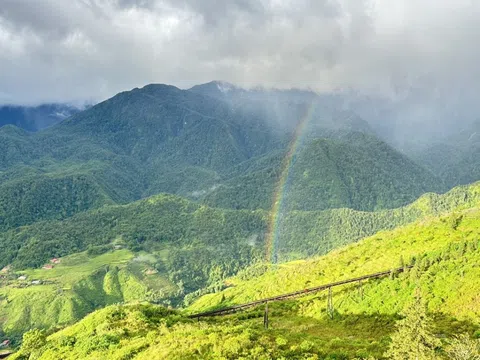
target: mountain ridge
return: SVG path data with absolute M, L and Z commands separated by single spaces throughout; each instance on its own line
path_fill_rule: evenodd
M 250 161 L 252 170 L 259 165 L 252 165 L 256 160 L 273 156 L 278 163 L 266 170 L 268 174 L 247 172 L 241 175 L 251 177 L 253 182 L 263 182 L 262 188 L 244 190 L 238 201 L 248 203 L 252 194 L 264 191 L 259 207 L 267 209 L 271 202 L 271 193 L 278 178 L 281 165 L 278 154 L 286 151 L 294 135 L 291 130 L 277 128 L 263 111 L 230 106 L 227 102 L 168 85 L 152 84 L 139 89 L 123 92 L 82 112 L 76 114 L 57 125 L 32 135 L 10 127 L 0 128 L 0 171 L 0 186 L 5 192 L 5 213 L 10 204 L 23 203 L 12 184 L 22 187 L 45 188 L 38 193 L 47 194 L 59 177 L 85 178 L 90 187 L 85 187 L 85 199 L 92 198 L 102 193 L 103 203 L 90 201 L 84 208 L 65 203 L 68 198 L 76 198 L 73 193 L 54 201 L 44 201 L 45 209 L 23 207 L 23 212 L 37 215 L 21 221 L 8 221 L 7 225 L 0 220 L 0 228 L 27 225 L 38 220 L 59 219 L 52 215 L 53 209 L 66 208 L 68 214 L 113 203 L 128 203 L 158 193 L 167 192 L 189 197 L 200 202 L 207 198 L 206 203 L 216 206 L 251 208 L 252 204 L 229 205 L 238 194 L 223 191 L 222 184 L 241 182 L 241 178 L 229 178 L 238 166 Z M 382 195 L 374 190 L 366 196 L 364 208 L 346 198 L 331 204 L 324 199 L 305 208 L 297 205 L 293 208 L 311 210 L 332 207 L 351 206 L 358 209 L 367 209 L 393 207 L 408 203 L 425 191 L 443 191 L 440 180 L 432 178 L 422 189 L 414 184 L 419 179 L 429 179 L 428 171 L 420 171 L 415 164 L 405 165 L 398 158 L 389 165 L 392 175 L 384 167 L 378 181 L 388 183 L 395 172 L 418 174 L 406 179 L 401 202 L 388 195 L 385 204 L 374 199 Z M 345 142 L 338 145 L 344 159 L 357 156 L 347 149 L 355 131 L 371 133 L 365 121 L 346 114 L 334 119 L 330 115 L 313 119 L 305 137 L 306 145 L 317 138 L 332 138 Z M 299 202 L 315 197 L 315 190 L 307 180 Z M 292 123 L 298 122 L 308 109 L 307 103 L 292 111 Z M 386 147 L 378 141 L 376 152 L 393 154 L 394 150 Z M 310 157 L 302 171 L 323 164 Z M 338 178 L 332 188 L 345 187 L 344 180 Z M 367 171 L 373 172 L 376 164 L 369 161 Z M 342 164 L 338 158 L 340 168 L 348 163 Z M 330 163 L 338 161 L 332 157 Z

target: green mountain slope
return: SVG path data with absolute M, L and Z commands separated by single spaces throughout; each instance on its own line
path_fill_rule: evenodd
M 192 92 L 165 85 L 148 85 L 143 88 L 121 93 L 110 99 L 72 117 L 53 129 L 51 133 L 74 133 L 79 136 L 86 137 L 104 146 L 145 161 L 157 158 L 160 154 L 174 161 L 179 161 L 221 170 L 250 157 L 270 150 L 275 144 L 275 139 L 261 119 L 248 117 L 240 112 L 234 112 L 223 102 Z
M 1 267 L 10 263 L 19 268 L 40 266 L 53 257 L 63 256 L 91 248 L 94 250 L 113 243 L 118 239 L 133 251 L 146 250 L 150 252 L 168 252 L 167 265 L 172 277 L 178 281 L 182 278 L 186 292 L 206 285 L 212 271 L 219 265 L 221 270 L 217 276 L 221 276 L 226 269 L 231 273 L 249 262 L 256 251 L 260 249 L 249 244 L 248 239 L 257 233 L 263 224 L 263 214 L 259 212 L 243 211 L 227 211 L 203 207 L 187 200 L 170 195 L 158 195 L 151 198 L 127 205 L 105 207 L 101 209 L 83 213 L 61 222 L 45 222 L 0 234 L 2 255 Z M 191 277 L 187 269 L 198 273 Z
M 329 134 L 329 138 L 312 139 L 294 155 L 290 169 L 285 191 L 285 210 L 317 210 L 346 207 L 354 209 L 370 211 L 401 206 L 414 200 L 426 192 L 433 191 L 441 192 L 444 188 L 440 180 L 427 171 L 376 138 L 362 133 L 337 132 Z M 272 196 L 280 176 L 284 176 L 283 169 L 285 165 L 280 154 L 274 153 L 266 157 L 259 158 L 254 165 L 251 160 L 246 168 L 250 170 L 246 174 L 237 176 L 223 184 L 206 196 L 205 201 L 208 205 L 230 208 L 270 209 L 272 205 Z
M 422 288 L 430 311 L 447 313 L 460 318 L 480 321 L 480 304 L 478 300 L 480 285 L 475 279 L 479 276 L 478 264 L 479 260 L 480 210 L 475 207 L 441 216 L 430 218 L 390 231 L 383 231 L 352 245 L 335 250 L 321 258 L 309 260 L 305 260 L 273 266 L 262 275 L 249 278 L 247 270 L 243 275 L 227 280 L 231 287 L 217 294 L 206 295 L 191 306 L 192 312 L 212 306 L 241 303 L 304 288 L 398 267 L 402 263 L 416 265 L 413 269 L 395 279 L 369 281 L 363 288 L 364 298 L 361 302 L 344 288 L 337 291 L 336 297 L 339 311 L 351 313 L 396 313 L 401 310 L 417 285 Z M 316 304 L 319 315 L 324 302 L 312 300 L 310 305 Z M 354 284 L 349 287 L 355 291 L 359 284 Z M 308 310 L 314 316 L 315 306 Z
M 51 136 L 42 132 L 32 135 L 12 127 L 0 128 L 0 136 L 7 141 L 1 143 L 0 168 L 0 229 L 5 230 L 10 228 L 29 224 L 39 220 L 66 218 L 76 213 L 108 204 L 129 202 L 139 198 L 143 190 L 143 174 L 138 163 L 127 157 L 116 154 L 84 139 L 77 139 L 73 136 Z
M 81 177 L 91 185 L 91 189 L 84 188 L 83 198 L 98 198 L 97 203 L 85 204 L 87 208 L 94 208 L 105 204 L 130 202 L 160 192 L 178 193 L 187 196 L 193 192 L 212 187 L 220 172 L 253 156 L 259 155 L 279 146 L 279 138 L 258 117 L 248 116 L 240 111 L 233 111 L 223 102 L 198 94 L 163 85 L 152 85 L 125 92 L 75 115 L 58 125 L 35 134 L 27 133 L 12 126 L 0 128 L 0 186 L 10 182 L 9 187 L 3 189 L 5 198 L 13 200 L 12 206 L 22 202 L 24 218 L 16 218 L 0 225 L 3 229 L 9 226 L 25 225 L 37 220 L 51 219 L 50 213 L 58 208 L 67 207 L 69 215 L 86 209 L 75 203 L 79 189 L 74 189 L 62 199 L 42 199 L 44 210 L 40 211 L 34 206 L 28 207 L 22 195 L 39 198 L 30 188 L 46 193 L 56 186 L 48 180 L 69 181 L 61 177 Z M 10 213 L 9 205 L 7 201 L 5 212 Z M 69 196 L 73 201 L 65 205 Z M 43 179 L 37 181 L 39 174 Z
M 476 207 L 419 222 L 387 232 L 384 232 L 316 259 L 273 266 L 261 272 L 253 268 L 228 281 L 228 288 L 216 294 L 205 295 L 188 308 L 190 312 L 245 302 L 264 297 L 399 266 L 402 262 L 415 264 L 413 269 L 399 275 L 346 286 L 333 290 L 334 317 L 330 318 L 326 312 L 327 292 L 269 305 L 269 330 L 264 329 L 262 324 L 263 308 L 254 308 L 244 313 L 199 321 L 186 318 L 183 314 L 150 305 L 114 306 L 95 312 L 78 323 L 45 338 L 41 333 L 30 333 L 37 341 L 28 341 L 15 356 L 33 355 L 40 359 L 66 358 L 107 359 L 131 358 L 144 359 L 224 358 L 293 359 L 346 359 L 375 357 L 381 358 L 388 346 L 398 314 L 411 299 L 416 288 L 420 288 L 433 320 L 432 332 L 441 340 L 441 346 L 437 351 L 437 359 L 449 359 L 445 351 L 454 335 L 464 333 L 470 336 L 480 336 L 479 266 L 480 209 Z
M 225 250 L 229 256 L 241 254 L 240 249 L 257 252 L 262 252 L 269 214 L 263 211 L 217 209 L 206 207 L 172 195 L 160 195 L 123 206 L 110 206 L 76 215 L 72 218 L 62 221 L 44 222 L 0 234 L 0 244 L 3 256 L 0 260 L 0 267 L 13 263 L 17 267 L 39 266 L 53 256 L 63 256 L 76 252 L 86 250 L 88 246 L 107 245 L 118 238 L 123 238 L 127 245 L 133 250 L 141 249 L 148 250 L 174 244 L 194 249 L 198 247 L 212 252 Z M 476 204 L 480 197 L 479 183 L 469 186 L 459 187 L 443 195 L 427 194 L 408 206 L 396 209 L 370 213 L 345 209 L 336 209 L 312 212 L 294 211 L 285 214 L 279 229 L 279 249 L 281 257 L 288 258 L 290 253 L 300 253 L 302 257 L 323 253 L 334 248 L 372 234 L 382 229 L 390 229 L 396 226 L 408 223 L 427 215 L 435 215 Z
M 244 271 L 251 265 L 265 262 L 265 240 L 268 218 L 268 213 L 262 211 L 213 209 L 170 195 L 159 195 L 130 205 L 110 206 L 76 215 L 64 221 L 43 222 L 0 234 L 0 268 L 13 264 L 12 272 L 0 288 L 0 323 L 4 331 L 17 335 L 34 326 L 50 327 L 59 323 L 64 324 L 79 319 L 94 309 L 113 303 L 135 300 L 146 300 L 175 305 L 188 304 L 201 294 L 219 291 L 225 287 L 224 280 L 244 270 L 242 277 L 263 273 L 262 267 Z M 379 212 L 361 212 L 348 209 L 338 209 L 313 212 L 291 212 L 281 227 L 277 247 L 277 262 L 318 255 L 382 230 L 413 222 L 426 216 L 467 209 L 480 204 L 480 184 L 457 188 L 444 195 L 427 194 L 407 207 Z M 67 256 L 52 270 L 37 269 L 52 258 Z M 24 282 L 17 279 L 23 274 L 28 275 L 27 284 L 34 280 L 43 280 L 46 284 L 23 287 Z M 38 309 L 51 309 L 62 314 L 66 312 L 65 317 L 47 317 Z M 134 285 L 125 291 L 125 281 Z M 145 276 L 143 270 L 155 272 L 150 276 Z M 114 294 L 109 290 L 112 286 L 116 289 Z M 126 249 L 114 251 L 117 246 Z M 31 309 L 25 315 L 23 309 Z
M 62 219 L 83 211 L 113 202 L 97 184 L 92 182 L 88 177 L 80 175 L 57 177 L 41 175 L 25 177 L 20 180 L 8 182 L 0 186 L 0 228 L 7 229 L 33 223 L 39 219 Z
M 468 127 L 453 134 L 443 140 L 427 146 L 410 149 L 407 153 L 419 162 L 423 164 L 433 172 L 443 179 L 448 186 L 454 186 L 460 184 L 468 184 L 480 178 L 480 122 L 477 121 Z
M 31 269 L 17 274 L 7 273 L 0 281 L 0 319 L 2 319 L 2 331 L 11 337 L 16 338 L 25 331 L 32 328 L 49 328 L 70 324 L 97 309 L 111 304 L 142 300 L 156 301 L 166 296 L 175 296 L 178 291 L 176 285 L 169 281 L 165 274 L 154 270 L 156 260 L 155 256 L 144 254 L 136 255 L 127 250 L 115 250 L 98 256 L 90 255 L 91 251 L 62 258 L 60 264 L 54 265 L 54 269 Z M 26 279 L 19 277 L 23 275 Z
M 36 221 L 66 218 L 76 213 L 114 203 L 123 204 L 162 192 L 176 194 L 196 200 L 205 200 L 206 204 L 217 207 L 253 209 L 271 209 L 271 195 L 281 173 L 282 161 L 295 126 L 309 112 L 310 104 L 299 101 L 288 117 L 290 127 L 278 127 L 262 108 L 234 106 L 228 101 L 165 85 L 148 85 L 143 88 L 121 93 L 71 117 L 55 126 L 32 135 L 10 125 L 0 129 L 0 185 L 4 199 L 3 212 L 12 217 L 0 222 L 0 230 L 30 224 Z M 339 207 L 349 207 L 360 210 L 392 208 L 406 204 L 427 191 L 444 191 L 441 181 L 373 137 L 356 132 L 372 133 L 367 123 L 360 119 L 328 109 L 327 104 L 319 104 L 311 122 L 304 148 L 296 155 L 287 202 L 289 209 L 315 210 Z M 68 186 L 55 197 L 45 196 L 61 183 L 70 183 L 73 179 L 81 179 L 89 186 Z M 14 216 L 18 203 L 21 207 L 22 216 Z M 35 202 L 42 202 L 41 210 Z M 30 202 L 24 197 L 37 199 Z

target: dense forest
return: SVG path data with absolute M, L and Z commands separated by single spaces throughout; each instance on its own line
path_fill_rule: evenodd
M 13 217 L 2 220 L 0 227 L 6 229 L 48 219 L 63 219 L 85 210 L 113 203 L 124 204 L 162 192 L 180 195 L 210 206 L 238 209 L 270 209 L 274 189 L 286 166 L 284 158 L 293 140 L 293 129 L 277 128 L 262 111 L 231 104 L 213 97 L 164 85 L 150 85 L 143 88 L 125 92 L 77 114 L 55 126 L 34 134 L 9 126 L 0 128 L 0 165 L 1 209 Z M 364 121 L 345 117 L 333 119 L 320 111 L 311 118 L 305 139 L 289 168 L 290 185 L 286 203 L 293 210 L 316 210 L 347 207 L 359 210 L 376 210 L 404 206 L 426 192 L 444 192 L 443 181 L 375 137 Z M 291 113 L 292 124 L 298 123 L 307 110 L 301 107 Z M 69 183 L 59 193 L 51 194 L 52 190 Z
M 174 244 L 189 247 L 196 245 L 218 251 L 225 247 L 234 247 L 238 246 L 262 251 L 270 213 L 264 211 L 230 210 L 210 208 L 182 198 L 166 194 L 156 196 L 127 205 L 119 206 L 109 206 L 79 214 L 63 221 L 46 221 L 0 234 L 3 257 L 0 261 L 0 266 L 11 264 L 19 268 L 40 266 L 49 258 L 86 250 L 90 246 L 110 245 L 116 238 L 121 238 L 130 249 L 150 251 L 165 245 Z M 364 212 L 347 209 L 336 209 L 320 211 L 292 211 L 287 214 L 280 225 L 279 252 L 282 257 L 288 258 L 290 253 L 300 253 L 307 256 L 325 252 L 336 247 L 374 233 L 382 229 L 389 229 L 412 221 L 426 215 L 433 215 L 474 204 L 480 196 L 477 184 L 471 186 L 459 187 L 444 195 L 426 195 L 410 205 L 397 209 L 374 212 Z M 254 237 L 256 246 L 250 245 L 248 239 Z
M 441 192 L 444 187 L 439 179 L 373 136 L 361 133 L 331 132 L 329 138 L 313 139 L 298 150 L 290 164 L 285 164 L 282 156 L 278 154 L 259 159 L 257 164 L 249 162 L 247 174 L 238 176 L 219 186 L 207 195 L 205 200 L 208 205 L 231 208 L 270 209 L 272 205 L 272 195 L 280 176 L 285 176 L 281 170 L 288 166 L 288 178 L 284 195 L 286 210 L 318 210 L 347 207 L 352 209 L 369 211 L 402 206 L 429 191 Z

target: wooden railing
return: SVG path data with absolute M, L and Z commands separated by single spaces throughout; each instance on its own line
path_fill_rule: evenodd
M 187 316 L 190 318 L 196 318 L 217 316 L 221 316 L 233 313 L 270 302 L 279 301 L 304 296 L 343 285 L 351 283 L 359 282 L 366 280 L 388 276 L 393 273 L 400 273 L 408 269 L 413 267 L 413 265 L 407 266 L 385 271 L 375 273 L 330 283 L 289 293 L 287 293 L 246 303 L 220 309 L 194 314 Z

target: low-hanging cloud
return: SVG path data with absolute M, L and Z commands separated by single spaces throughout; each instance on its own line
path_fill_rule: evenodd
M 0 103 L 29 104 L 60 101 L 101 100 L 123 90 L 153 82 L 169 83 L 183 88 L 217 78 L 247 86 L 308 87 L 320 92 L 347 89 L 398 97 L 405 96 L 405 89 L 428 88 L 429 97 L 455 96 L 466 97 L 477 93 L 480 76 L 477 37 L 480 33 L 480 5 L 474 0 L 407 0 L 401 1 L 375 0 L 72 0 L 2 0 L 0 7 Z

